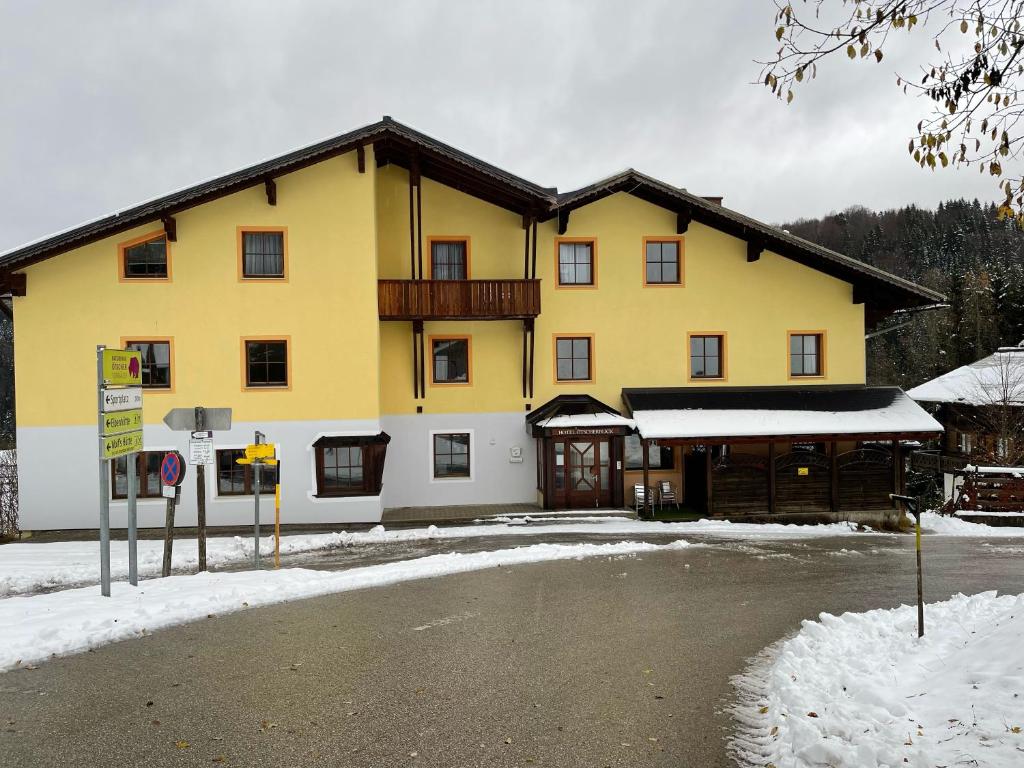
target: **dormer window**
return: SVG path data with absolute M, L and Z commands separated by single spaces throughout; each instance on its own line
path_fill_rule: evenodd
M 170 276 L 167 236 L 161 231 L 119 245 L 120 261 L 120 279 L 125 280 L 167 280 Z

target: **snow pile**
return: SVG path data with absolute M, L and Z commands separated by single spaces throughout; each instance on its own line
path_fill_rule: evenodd
M 717 520 L 677 523 L 663 523 L 625 518 L 595 518 L 591 517 L 561 521 L 549 519 L 526 520 L 510 518 L 501 522 L 445 527 L 403 528 L 390 531 L 379 525 L 366 531 L 281 536 L 281 553 L 285 555 L 355 546 L 421 541 L 506 536 L 585 535 L 631 536 L 638 535 L 719 535 L 731 537 L 788 538 L 841 535 L 854 532 L 855 526 L 848 522 L 820 525 L 748 524 Z M 0 546 L 0 597 L 67 586 L 99 583 L 99 545 L 96 541 L 41 543 L 13 543 Z M 252 537 L 214 537 L 208 539 L 207 550 L 208 567 L 215 568 L 252 559 Z M 143 578 L 161 575 L 163 540 L 139 540 L 139 576 Z M 194 571 L 199 563 L 196 538 L 175 539 L 173 550 L 173 570 Z M 111 542 L 111 573 L 114 580 L 126 580 L 128 573 L 127 541 Z M 265 556 L 273 555 L 273 537 L 261 538 L 260 551 Z
M 734 714 L 740 726 L 730 745 L 735 756 L 744 764 L 782 768 L 900 766 L 915 768 L 961 765 L 1009 767 L 1024 763 L 1024 597 L 987 592 L 969 597 L 962 595 L 926 606 L 926 637 L 917 638 L 916 605 L 837 616 L 822 613 L 819 621 L 805 621 L 799 634 L 764 651 L 748 673 L 735 679 L 741 701 Z
M 536 544 L 519 548 L 470 553 L 450 553 L 335 572 L 299 568 L 175 576 L 145 582 L 136 589 L 125 583 L 112 584 L 112 598 L 103 598 L 95 586 L 31 596 L 12 597 L 0 602 L 0 670 L 37 663 L 54 656 L 72 654 L 113 642 L 138 637 L 158 629 L 247 608 L 310 597 L 496 567 L 601 556 L 612 557 L 650 552 L 680 550 L 691 545 L 680 539 L 665 545 L 626 541 L 606 544 Z
M 954 517 L 944 516 L 934 512 L 923 512 L 921 523 L 922 531 L 929 533 L 953 536 L 970 537 L 987 537 L 1024 538 L 1024 527 L 999 527 L 985 525 Z

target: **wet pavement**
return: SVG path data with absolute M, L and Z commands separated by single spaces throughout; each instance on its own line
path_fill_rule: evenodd
M 743 670 L 747 659 L 822 611 L 866 610 L 914 600 L 913 537 L 855 535 L 822 539 L 788 540 L 685 536 L 700 547 L 615 558 L 593 558 L 487 570 L 305 600 L 217 617 L 0 676 L 0 764 L 16 766 L 93 765 L 210 766 L 726 766 L 731 675 Z M 991 589 L 1024 593 L 1024 542 L 935 537 L 925 537 L 926 599 Z M 344 568 L 444 552 L 498 549 L 549 541 L 675 540 L 678 536 L 544 536 L 391 543 L 292 556 L 285 563 L 310 568 Z

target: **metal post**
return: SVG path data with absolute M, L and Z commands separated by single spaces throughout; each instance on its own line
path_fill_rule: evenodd
M 137 454 L 133 453 L 126 456 L 127 491 L 128 507 L 128 546 L 129 568 L 129 583 L 133 586 L 138 586 L 137 523 Z
M 253 464 L 254 486 L 254 557 L 253 563 L 255 568 L 260 568 L 260 554 L 259 550 L 260 538 L 260 513 L 259 508 L 261 487 L 260 483 L 261 479 L 261 459 L 256 459 Z M 261 432 L 255 431 L 255 444 L 259 444 L 263 443 L 265 436 Z
M 259 508 L 260 504 L 261 482 L 261 465 L 258 461 L 253 464 L 254 484 L 254 567 L 260 568 L 260 512 Z
M 102 457 L 103 411 L 103 352 L 106 345 L 97 345 L 97 423 L 98 427 L 97 442 L 99 456 L 98 463 L 99 476 L 100 558 L 101 595 L 109 597 L 111 593 L 110 578 L 110 533 L 109 510 L 109 463 Z
M 163 578 L 171 575 L 173 539 L 175 520 L 175 497 L 170 497 L 166 500 L 165 523 L 165 533 L 163 550 L 162 573 Z
M 918 620 L 918 637 L 923 637 L 924 633 L 923 587 L 923 572 L 921 538 L 921 513 L 920 498 L 918 498 L 915 511 L 915 526 L 917 573 Z
M 198 551 L 198 570 L 202 572 L 207 570 L 206 502 L 205 464 L 197 464 L 197 529 Z M 195 407 L 195 431 L 205 431 L 205 407 Z

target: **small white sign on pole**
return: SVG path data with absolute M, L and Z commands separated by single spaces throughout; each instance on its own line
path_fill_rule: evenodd
M 208 431 L 192 432 L 189 444 L 189 454 L 188 463 L 191 465 L 206 465 L 215 463 L 215 454 L 212 436 L 212 432 Z

